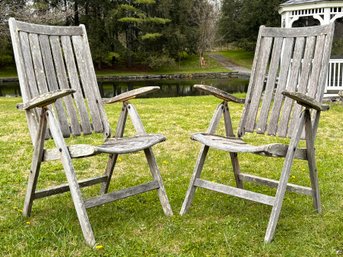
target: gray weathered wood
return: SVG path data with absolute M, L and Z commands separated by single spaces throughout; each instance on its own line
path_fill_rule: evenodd
M 301 62 L 303 58 L 303 52 L 305 44 L 305 39 L 304 37 L 300 37 L 296 39 L 294 52 L 293 55 L 289 78 L 287 88 L 288 91 L 295 91 L 298 83 L 298 77 L 300 73 Z M 291 113 L 293 106 L 293 100 L 289 98 L 286 98 L 283 104 L 283 106 L 281 116 L 279 123 L 277 134 L 281 137 L 287 137 L 288 125 L 290 119 Z
M 95 132 L 103 132 L 103 127 L 101 118 L 101 114 L 99 111 L 98 101 L 99 101 L 98 97 L 96 96 L 96 92 L 93 88 L 98 86 L 96 82 L 92 81 L 90 75 L 91 71 L 90 71 L 86 61 L 86 51 L 83 40 L 82 36 L 73 36 L 72 39 L 76 60 L 82 85 L 81 84 L 84 94 L 84 96 L 87 100 L 87 104 L 88 104 L 91 116 L 93 128 Z
M 59 194 L 70 191 L 69 184 L 63 184 L 65 185 L 61 185 L 42 190 L 36 191 L 34 195 L 34 199 L 38 199 L 53 195 Z M 107 177 L 105 176 L 99 176 L 101 177 L 89 178 L 91 179 L 80 180 L 78 183 L 80 188 L 86 187 L 101 183 L 106 180 Z
M 314 207 L 319 214 L 321 211 L 321 206 L 319 190 L 318 175 L 318 173 L 316 165 L 315 154 L 314 141 L 311 117 L 309 110 L 305 110 L 305 129 L 306 141 L 306 145 L 308 160 L 308 164 L 309 170 L 312 189 L 313 203 Z
M 225 101 L 231 101 L 237 103 L 244 103 L 245 99 L 240 99 L 224 91 L 217 88 L 210 86 L 197 84 L 193 86 L 193 87 L 199 90 L 215 96 L 216 97 Z
M 267 69 L 273 39 L 269 37 L 265 37 L 267 38 L 262 38 L 260 55 L 258 58 L 256 73 L 254 84 L 254 91 L 249 99 L 250 103 L 250 107 L 247 116 L 245 126 L 245 131 L 254 131 L 255 123 L 261 96 L 264 84 L 266 71 Z
M 86 134 L 91 134 L 91 127 L 89 119 L 88 112 L 84 100 L 77 70 L 74 58 L 74 55 L 71 42 L 70 37 L 66 36 L 62 36 L 61 39 L 62 47 L 66 64 L 67 72 L 71 88 L 76 90 L 76 93 L 74 94 L 74 98 L 76 102 L 76 105 L 78 109 L 81 121 L 81 126 L 83 134 L 88 135 Z
M 115 192 L 108 193 L 100 196 L 98 197 L 92 198 L 85 201 L 85 206 L 86 208 L 90 208 L 121 199 L 127 198 L 128 197 L 146 192 L 157 189 L 159 188 L 159 184 L 157 181 L 153 181 L 148 183 L 133 187 L 128 188 Z
M 244 181 L 252 182 L 268 186 L 273 188 L 277 188 L 279 184 L 279 181 L 271 179 L 261 177 L 249 174 L 240 173 L 240 179 Z M 311 196 L 312 194 L 312 189 L 308 187 L 298 185 L 290 183 L 288 183 L 287 186 L 286 190 L 288 191 L 297 193 Z
M 273 239 L 276 227 L 281 210 L 283 200 L 287 186 L 288 181 L 290 174 L 292 164 L 293 164 L 295 149 L 296 149 L 300 139 L 304 125 L 304 114 L 302 113 L 298 120 L 294 134 L 292 137 L 284 162 L 284 165 L 282 169 L 280 180 L 275 197 L 275 202 L 272 209 L 265 236 L 265 242 L 269 242 Z
M 9 22 L 19 80 L 24 102 L 17 107 L 25 110 L 28 120 L 34 152 L 23 214 L 28 216 L 31 212 L 33 200 L 65 192 L 70 191 L 80 225 L 87 244 L 91 246 L 95 246 L 95 238 L 88 217 L 80 188 L 102 183 L 102 192 L 106 194 L 118 154 L 131 153 L 144 150 L 150 170 L 154 178 L 153 182 L 126 189 L 110 194 L 103 195 L 97 200 L 92 200 L 87 203 L 93 205 L 92 201 L 102 204 L 108 196 L 112 200 L 130 196 L 140 192 L 146 192 L 157 188 L 162 208 L 166 215 L 173 215 L 164 187 L 151 147 L 156 144 L 165 140 L 163 135 L 146 133 L 137 112 L 133 106 L 127 103 L 127 97 L 123 106 L 123 111 L 116 131 L 115 138 L 111 138 L 111 131 L 101 98 L 93 65 L 85 26 L 73 27 L 61 27 L 37 25 L 19 22 L 12 18 Z M 104 153 L 110 156 L 105 174 L 99 177 L 95 177 L 80 181 L 77 180 L 71 158 L 82 158 Z M 68 183 L 37 191 L 36 186 L 42 161 L 59 160 L 61 160 Z M 92 132 L 100 132 L 104 134 L 105 142 L 99 145 L 91 145 L 79 144 L 67 146 L 64 137 L 92 134 Z M 130 115 L 137 132 L 137 136 L 123 138 L 123 134 L 128 112 L 130 108 Z M 44 139 L 50 138 L 55 142 L 56 148 L 52 149 L 43 149 Z M 159 87 L 145 88 L 140 94 L 147 93 L 155 90 Z M 137 90 L 126 94 L 127 95 L 137 95 Z M 48 127 L 51 135 L 45 135 Z
M 276 38 L 274 42 L 273 50 L 271 60 L 269 73 L 268 74 L 266 87 L 264 92 L 263 101 L 260 114 L 259 120 L 257 124 L 257 132 L 260 133 L 265 133 L 265 132 L 267 125 L 267 121 L 271 103 L 272 102 L 273 92 L 276 84 L 277 72 L 279 68 L 280 62 L 280 58 L 282 47 L 283 38 Z
M 245 199 L 250 200 L 268 205 L 273 205 L 275 200 L 274 197 L 265 195 L 263 194 L 257 193 L 242 189 L 228 186 L 200 179 L 196 179 L 194 184 L 198 187 L 199 187 L 222 193 L 235 196 L 241 198 Z
M 187 192 L 180 211 L 180 215 L 184 215 L 188 210 L 193 200 L 196 188 L 195 183 L 196 179 L 200 178 L 200 177 L 204 164 L 209 148 L 208 146 L 204 145 L 203 145 L 199 153 L 191 179 L 188 188 Z M 208 129 L 208 133 L 215 133 L 215 132 L 220 121 L 220 119 L 223 113 L 223 104 L 219 104 L 216 109 L 213 116 Z
M 50 36 L 50 41 L 52 53 L 55 65 L 56 71 L 56 76 L 58 80 L 59 87 L 62 89 L 70 89 L 69 84 L 67 78 L 66 68 L 64 64 L 64 61 L 61 46 L 60 38 L 57 36 Z M 70 96 L 66 96 L 64 100 L 66 107 L 67 112 L 70 119 L 70 121 L 71 133 L 76 136 L 81 135 L 81 130 L 79 121 L 77 115 L 77 113 L 74 107 L 74 101 L 72 97 Z
M 173 215 L 173 214 L 165 189 L 155 157 L 151 148 L 151 147 L 144 149 L 144 151 L 149 167 L 151 173 L 155 181 L 157 181 L 159 185 L 158 194 L 165 215 L 169 216 Z M 130 117 L 134 127 L 138 134 L 142 135 L 146 134 L 143 124 L 135 108 L 132 104 L 128 104 L 127 109 L 128 107 L 128 113 Z
M 70 35 L 82 35 L 82 28 L 80 27 L 76 27 L 56 26 L 50 26 L 44 25 L 34 24 L 18 21 L 16 21 L 17 25 L 17 30 L 20 31 L 24 31 L 30 33 L 40 34 L 47 35 L 59 35 L 57 36 L 65 35 L 69 36 Z
M 17 104 L 17 108 L 20 109 L 25 110 L 29 110 L 33 108 L 40 107 L 45 107 L 53 103 L 58 99 L 68 95 L 72 94 L 76 91 L 71 89 L 70 89 L 67 89 L 63 90 L 59 90 L 46 93 L 37 96 L 26 102 L 21 104 Z
M 45 76 L 47 81 L 48 91 L 54 91 L 59 90 L 59 88 L 57 82 L 56 73 L 53 61 L 50 44 L 48 35 L 40 35 L 39 37 L 39 41 L 42 55 L 42 59 L 45 71 Z M 58 119 L 60 122 L 61 127 L 62 131 L 64 137 L 68 137 L 70 136 L 70 132 L 69 125 L 67 119 L 67 114 L 64 109 L 63 103 L 63 99 L 57 99 L 54 105 L 57 115 Z
M 139 96 L 140 96 L 157 91 L 161 88 L 157 86 L 150 86 L 148 87 L 144 87 L 128 91 L 120 94 L 112 98 L 104 100 L 104 103 L 110 104 L 111 103 L 122 102 L 126 102 Z
M 291 62 L 291 56 L 293 47 L 294 39 L 292 38 L 285 38 L 284 41 L 283 51 L 281 59 L 280 71 L 278 87 L 277 88 L 274 99 L 274 103 L 271 112 L 270 116 L 271 115 L 268 127 L 268 131 L 267 129 L 269 135 L 276 135 L 280 113 L 282 107 L 282 103 L 284 98 L 282 94 L 280 93 L 286 88 L 289 71 L 290 66 Z
M 84 237 L 88 245 L 93 246 L 95 245 L 95 240 L 92 228 L 89 221 L 88 215 L 86 211 L 78 182 L 76 177 L 75 172 L 68 149 L 63 138 L 63 136 L 56 121 L 53 116 L 52 111 L 47 111 L 46 115 L 49 122 L 49 127 L 54 141 L 57 148 L 60 149 L 61 160 L 66 176 L 69 186 L 74 205 L 79 221 Z
M 259 32 L 251 76 L 248 88 L 247 97 L 238 130 L 238 138 L 235 138 L 231 130 L 232 124 L 228 109 L 224 108 L 226 137 L 211 133 L 195 133 L 191 138 L 203 144 L 180 214 L 184 214 L 188 209 L 197 186 L 223 193 L 240 197 L 259 202 L 266 203 L 273 206 L 265 236 L 265 242 L 270 242 L 274 236 L 286 190 L 312 196 L 315 209 L 320 213 L 320 202 L 317 170 L 315 160 L 314 142 L 319 122 L 320 112 L 328 108 L 321 103 L 325 85 L 325 77 L 327 70 L 332 43 L 334 24 L 324 26 L 286 29 L 282 28 L 267 28 L 262 26 Z M 209 147 L 227 151 L 238 162 L 237 153 L 246 152 L 272 157 L 284 157 L 284 163 L 279 180 L 275 180 L 242 173 L 238 170 L 235 174 L 238 178 L 238 182 L 249 181 L 277 188 L 275 197 L 269 196 L 200 179 L 201 172 Z M 307 160 L 310 172 L 311 188 L 288 183 L 291 169 L 294 159 Z M 246 144 L 242 138 L 246 132 L 266 133 L 278 137 L 290 137 L 289 145 L 277 143 L 262 145 Z M 306 138 L 306 149 L 298 148 L 299 140 Z M 253 142 L 253 137 L 248 140 Z M 227 104 L 225 99 L 223 105 Z M 233 160 L 231 165 L 235 166 Z
M 32 208 L 32 204 L 34 199 L 34 194 L 35 192 L 38 179 L 43 152 L 44 149 L 45 133 L 47 125 L 47 122 L 45 114 L 46 110 L 44 109 L 41 115 L 40 119 L 39 128 L 36 135 L 34 152 L 33 154 L 31 168 L 28 183 L 26 195 L 24 204 L 23 213 L 24 216 L 30 216 Z

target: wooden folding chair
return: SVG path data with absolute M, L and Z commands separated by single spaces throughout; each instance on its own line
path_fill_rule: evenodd
M 76 27 L 48 26 L 32 24 L 16 21 L 13 17 L 9 21 L 12 42 L 23 101 L 17 108 L 25 110 L 34 150 L 23 212 L 24 216 L 30 216 L 33 202 L 37 199 L 65 192 L 70 191 L 85 240 L 89 246 L 95 246 L 95 240 L 86 209 L 148 191 L 157 189 L 159 198 L 165 215 L 172 215 L 172 210 L 169 203 L 158 167 L 151 147 L 156 144 L 165 140 L 163 135 L 146 133 L 135 107 L 129 103 L 129 99 L 160 89 L 156 87 L 147 87 L 126 92 L 107 101 L 107 103 L 123 102 L 123 106 L 114 136 L 112 135 L 98 87 L 85 28 L 83 25 Z M 153 178 L 152 182 L 147 183 L 110 193 L 108 191 L 113 171 L 119 154 L 133 153 L 138 151 L 144 151 Z M 77 181 L 72 159 L 92 156 L 101 153 L 109 154 L 105 175 L 81 181 Z M 62 162 L 68 184 L 44 190 L 37 191 L 36 186 L 40 170 L 40 163 L 58 159 Z M 67 146 L 64 138 L 91 134 L 94 133 L 103 133 L 105 137 L 104 144 L 97 146 L 80 144 Z M 100 196 L 86 200 L 83 199 L 80 188 L 89 186 L 102 183 Z M 126 122 L 128 114 L 138 135 L 132 137 L 123 137 Z M 51 138 L 56 145 L 56 149 L 44 149 L 45 139 Z
M 228 104 L 229 101 L 239 103 L 243 101 L 232 96 L 221 90 L 205 85 L 194 85 L 197 89 L 207 92 L 223 100 L 215 112 L 207 132 L 194 134 L 191 138 L 203 144 L 180 212 L 181 216 L 188 210 L 197 187 L 204 188 L 273 206 L 265 237 L 265 242 L 269 242 L 273 239 L 283 200 L 286 190 L 312 196 L 315 209 L 321 212 L 314 143 L 321 111 L 329 109 L 321 103 L 323 96 L 334 30 L 334 25 L 286 29 L 287 28 L 269 28 L 264 26 L 260 28 L 246 100 L 238 131 L 238 137 L 234 136 Z M 200 179 L 206 156 L 210 147 L 229 152 L 232 164 L 236 187 L 229 186 Z M 241 173 L 238 158 L 238 153 L 252 153 L 266 156 L 281 157 L 285 158 L 279 181 L 248 174 Z M 309 169 L 311 188 L 288 183 L 291 167 L 294 159 L 307 160 Z M 289 145 L 278 143 L 264 145 L 255 145 L 244 142 L 243 135 L 248 132 L 290 138 Z M 243 181 L 253 182 L 277 188 L 276 195 L 271 196 L 250 191 L 243 189 Z M 220 136 L 214 134 L 222 115 L 224 120 L 226 135 Z M 303 149 L 298 147 L 300 139 L 305 139 L 307 148 Z

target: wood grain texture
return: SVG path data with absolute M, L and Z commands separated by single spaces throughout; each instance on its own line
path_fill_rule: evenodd
M 224 91 L 219 89 L 212 86 L 196 84 L 193 87 L 198 90 L 212 95 L 216 97 L 225 101 L 229 101 L 237 103 L 244 103 L 245 100 L 244 99 L 240 99 Z

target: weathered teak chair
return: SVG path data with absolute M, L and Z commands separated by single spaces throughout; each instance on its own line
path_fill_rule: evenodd
M 244 109 L 238 129 L 238 137 L 234 136 L 228 105 L 229 101 L 238 103 L 243 101 L 213 87 L 202 85 L 194 85 L 198 89 L 214 95 L 224 101 L 217 107 L 207 132 L 194 134 L 191 138 L 203 144 L 194 171 L 180 214 L 183 215 L 188 209 L 192 201 L 197 186 L 204 188 L 273 206 L 265 238 L 265 242 L 270 242 L 273 238 L 284 196 L 286 190 L 312 196 L 315 209 L 320 212 L 320 203 L 314 145 L 320 114 L 326 107 L 321 103 L 324 91 L 326 75 L 331 49 L 334 25 L 322 26 L 290 29 L 261 27 L 259 33 L 253 65 Z M 204 180 L 200 177 L 209 147 L 227 151 L 230 155 L 237 188 Z M 279 181 L 241 173 L 237 153 L 252 153 L 266 156 L 285 157 L 284 164 Z M 294 159 L 308 160 L 311 188 L 288 183 L 291 167 Z M 276 143 L 258 146 L 245 143 L 242 138 L 246 132 L 253 132 L 281 137 L 289 137 L 290 141 L 288 145 Z M 277 188 L 275 197 L 254 192 L 243 189 L 243 181 L 250 181 Z M 226 136 L 214 135 L 222 114 L 224 118 Z M 306 138 L 306 149 L 298 148 L 299 140 Z
M 122 102 L 123 106 L 114 136 L 112 136 L 99 91 L 92 61 L 85 28 L 83 25 L 76 27 L 68 27 L 48 26 L 24 23 L 11 18 L 9 22 L 17 69 L 23 101 L 17 108 L 25 110 L 34 150 L 23 214 L 28 217 L 31 212 L 33 200 L 52 195 L 65 192 L 70 190 L 80 224 L 87 244 L 91 246 L 95 245 L 95 240 L 86 209 L 119 199 L 156 189 L 165 215 L 173 215 L 164 187 L 156 161 L 151 148 L 154 145 L 165 140 L 163 135 L 146 133 L 136 110 L 128 101 L 136 96 L 160 89 L 156 87 L 150 87 L 133 90 L 110 99 L 107 103 Z M 154 180 L 148 183 L 114 192 L 108 193 L 109 186 L 115 164 L 119 154 L 133 153 L 143 149 Z M 71 159 L 90 156 L 102 153 L 109 154 L 105 175 L 78 182 Z M 36 186 L 39 174 L 41 162 L 59 159 L 62 161 L 68 184 L 45 190 L 36 191 Z M 104 145 L 97 146 L 83 144 L 67 146 L 64 139 L 71 136 L 89 135 L 93 133 L 103 133 L 105 137 Z M 83 199 L 80 188 L 92 185 L 102 183 L 101 196 L 85 200 Z M 123 137 L 126 121 L 129 114 L 137 134 L 133 137 Z M 44 143 L 46 138 L 52 138 L 56 146 L 56 149 L 44 149 Z

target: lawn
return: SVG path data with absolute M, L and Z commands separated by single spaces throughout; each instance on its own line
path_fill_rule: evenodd
M 234 63 L 240 66 L 247 68 L 251 68 L 253 60 L 254 54 L 254 52 L 244 51 L 246 50 L 240 49 L 234 49 L 236 50 L 221 51 L 217 53 L 220 54 L 232 61 Z
M 189 212 L 182 217 L 178 214 L 184 198 L 200 146 L 188 138 L 192 132 L 205 131 L 214 110 L 219 101 L 210 96 L 155 99 L 137 99 L 132 101 L 136 106 L 148 132 L 165 134 L 167 141 L 153 148 L 174 213 L 173 217 L 164 216 L 155 191 L 129 198 L 88 210 L 89 217 L 100 249 L 91 249 L 85 245 L 69 193 L 34 201 L 32 216 L 28 218 L 22 217 L 21 212 L 25 194 L 26 184 L 32 150 L 24 113 L 16 110 L 15 105 L 20 102 L 20 98 L 0 98 L 0 240 L 0 252 L 2 256 L 334 256 L 343 254 L 343 119 L 343 105 L 339 103 L 330 104 L 331 110 L 322 114 L 316 145 L 323 213 L 315 214 L 310 197 L 287 193 L 285 199 L 274 241 L 269 244 L 262 243 L 271 208 L 263 205 L 205 190 L 198 189 Z M 151 180 L 142 154 L 121 155 L 112 180 L 112 189 L 126 187 Z M 234 180 L 230 168 L 228 154 L 211 150 L 202 178 L 234 185 Z M 252 155 L 242 154 L 240 160 L 242 170 L 267 175 L 272 178 L 277 178 L 283 160 Z M 106 161 L 106 156 L 98 156 L 86 159 L 79 159 L 75 161 L 78 177 L 83 178 L 102 174 Z M 65 178 L 59 161 L 42 165 L 40 188 L 64 182 Z M 309 184 L 306 162 L 296 161 L 290 179 L 292 183 Z M 119 104 L 105 106 L 111 123 L 114 128 L 120 109 Z M 234 126 L 238 124 L 242 106 L 237 104 L 230 104 Z M 245 187 L 261 192 L 276 192 L 272 189 L 267 189 L 247 183 Z M 99 185 L 82 191 L 85 196 L 95 195 L 99 189 Z M 100 141 L 101 137 L 96 135 L 89 138 L 80 138 L 84 142 Z M 132 133 L 132 126 L 128 127 L 128 134 Z M 67 139 L 73 143 L 77 139 Z M 218 133 L 223 133 L 222 126 Z

